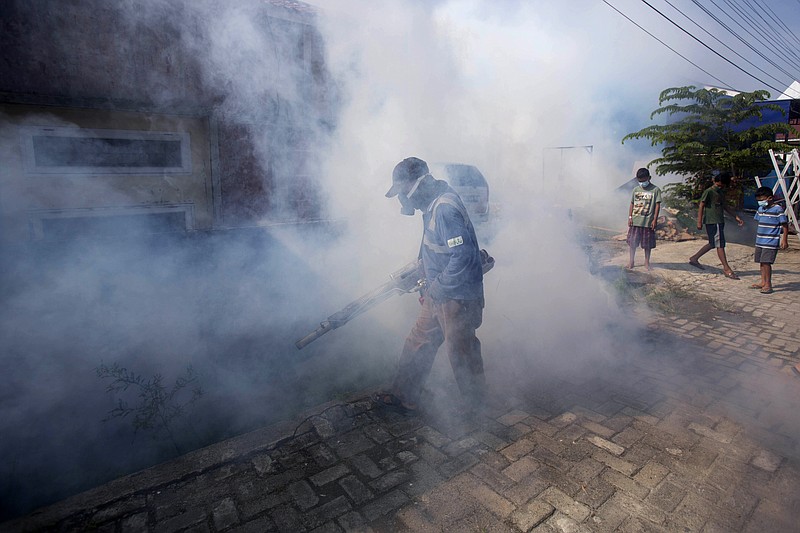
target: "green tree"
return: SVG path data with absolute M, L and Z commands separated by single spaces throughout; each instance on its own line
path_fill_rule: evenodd
M 674 173 L 684 176 L 684 183 L 675 189 L 676 194 L 689 200 L 697 198 L 710 181 L 714 171 L 728 171 L 735 182 L 771 168 L 768 149 L 785 150 L 785 145 L 774 141 L 776 133 L 791 131 L 788 123 L 766 123 L 743 130 L 741 124 L 755 117 L 761 119 L 763 111 L 769 109 L 784 113 L 780 106 L 763 102 L 771 95 L 766 91 L 744 92 L 731 96 L 718 89 L 698 89 L 692 86 L 665 89 L 659 95 L 659 108 L 652 112 L 650 118 L 665 114 L 674 119 L 663 125 L 652 125 L 625 136 L 622 141 L 645 138 L 650 140 L 652 146 L 663 145 L 662 157 L 654 159 L 648 165 L 656 165 L 656 174 Z

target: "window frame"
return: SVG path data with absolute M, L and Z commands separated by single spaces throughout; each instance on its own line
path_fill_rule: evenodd
M 41 126 L 21 128 L 22 157 L 26 174 L 31 175 L 53 174 L 64 175 L 153 175 L 176 174 L 192 174 L 192 163 L 190 137 L 189 132 L 170 132 L 104 129 L 94 129 L 75 127 L 62 127 Z M 34 137 L 43 135 L 76 138 L 123 139 L 153 141 L 180 141 L 181 166 L 169 167 L 91 166 L 37 166 L 35 156 Z

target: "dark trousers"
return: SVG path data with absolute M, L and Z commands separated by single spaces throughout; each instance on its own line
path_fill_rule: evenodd
M 429 298 L 425 298 L 417 320 L 405 342 L 394 384 L 394 393 L 405 402 L 417 404 L 425 381 L 430 373 L 438 348 L 444 343 L 460 392 L 469 403 L 476 404 L 482 402 L 485 394 L 485 380 L 480 340 L 476 337 L 475 331 L 482 323 L 483 300 L 447 300 L 435 303 Z

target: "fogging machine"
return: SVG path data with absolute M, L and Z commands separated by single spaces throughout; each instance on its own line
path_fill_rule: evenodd
M 409 263 L 389 276 L 390 280 L 382 285 L 349 304 L 320 323 L 320 327 L 294 343 L 299 350 L 303 348 L 326 333 L 344 325 L 355 317 L 365 312 L 395 294 L 413 293 L 421 291 L 425 285 L 425 279 L 420 277 L 421 269 L 421 260 L 418 259 Z M 482 268 L 484 274 L 493 268 L 494 260 L 485 249 L 480 249 Z

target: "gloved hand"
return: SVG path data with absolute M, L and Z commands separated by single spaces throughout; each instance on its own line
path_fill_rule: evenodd
M 431 298 L 435 302 L 440 302 L 445 299 L 442 287 L 438 280 L 433 280 L 428 286 L 428 288 L 426 292 L 426 296 Z

